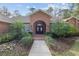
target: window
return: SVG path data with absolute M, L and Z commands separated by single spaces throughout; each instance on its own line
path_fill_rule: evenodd
M 27 32 L 31 32 L 31 29 L 30 24 L 25 24 L 25 31 Z

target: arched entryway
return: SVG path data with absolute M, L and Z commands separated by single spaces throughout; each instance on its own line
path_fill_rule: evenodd
M 44 34 L 46 31 L 46 26 L 45 22 L 41 21 L 36 21 L 34 24 L 34 30 L 35 34 Z

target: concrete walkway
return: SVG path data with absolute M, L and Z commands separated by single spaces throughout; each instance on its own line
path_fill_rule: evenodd
M 44 40 L 34 40 L 34 42 L 30 51 L 29 56 L 51 56 L 51 54 L 48 47 L 47 46 Z

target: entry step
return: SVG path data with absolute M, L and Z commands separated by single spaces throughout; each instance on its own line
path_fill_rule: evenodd
M 33 35 L 33 39 L 36 40 L 43 40 L 45 36 L 43 35 Z

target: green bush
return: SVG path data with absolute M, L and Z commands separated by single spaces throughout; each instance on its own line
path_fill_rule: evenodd
M 51 36 L 46 36 L 45 39 L 46 43 L 50 46 L 52 47 L 55 42 L 55 38 L 54 40 Z
M 75 27 L 67 23 L 61 22 L 55 22 L 57 23 L 53 23 L 51 26 L 51 33 L 53 37 L 53 33 L 56 37 L 64 37 L 73 35 L 78 32 Z
M 51 36 L 46 36 L 46 42 L 48 43 L 52 42 L 53 44 L 53 40 Z
M 10 33 L 6 33 L 6 34 L 0 36 L 0 43 L 3 43 L 8 42 L 14 39 L 15 36 Z
M 28 32 L 28 33 L 32 35 L 32 32 Z
M 16 34 L 15 38 L 17 39 L 21 39 L 23 35 L 23 33 L 25 33 L 24 23 L 22 21 L 18 20 L 17 20 L 11 24 L 10 28 L 10 32 Z
M 24 36 L 23 38 L 22 36 L 22 40 L 21 38 L 20 42 L 23 46 L 27 46 L 28 47 L 32 44 L 33 40 L 32 39 L 32 35 L 31 35 L 28 33 L 27 32 Z
M 3 43 L 8 42 L 15 39 L 20 39 L 17 41 L 21 40 L 19 41 L 24 45 L 29 46 L 32 42 L 32 33 L 30 32 L 31 33 L 25 32 L 25 30 L 23 22 L 16 20 L 18 21 L 16 21 L 11 24 L 9 32 L 0 36 L 0 43 Z
M 12 32 L 16 32 L 18 33 L 24 31 L 24 25 L 22 21 L 18 20 L 17 20 L 11 24 L 10 29 Z M 13 30 L 14 31 L 12 31 L 12 30 Z
M 52 33 L 50 32 L 45 32 L 44 34 L 48 35 Z

